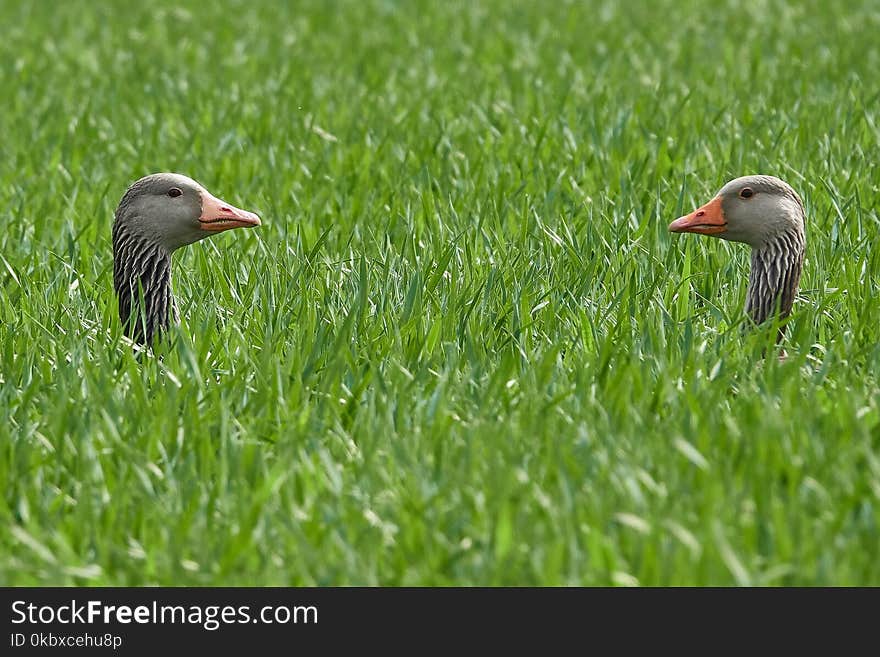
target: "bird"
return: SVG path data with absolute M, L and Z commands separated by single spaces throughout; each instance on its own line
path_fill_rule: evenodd
M 238 208 L 212 195 L 199 183 L 184 175 L 173 173 L 155 173 L 141 178 L 132 184 L 123 195 L 116 210 L 112 230 L 113 262 L 113 283 L 118 302 L 118 311 L 124 334 L 138 345 L 150 346 L 166 332 L 171 322 L 179 323 L 179 315 L 171 289 L 171 255 L 177 249 L 233 228 L 261 226 L 261 220 L 257 214 Z
M 790 315 L 801 277 L 804 263 L 806 214 L 802 200 L 791 186 L 777 177 L 766 175 L 749 175 L 734 179 L 725 184 L 711 201 L 669 224 L 668 230 L 674 233 L 696 233 L 751 245 L 751 265 L 746 300 L 745 312 L 754 324 L 759 325 L 775 317 L 783 320 Z M 783 338 L 784 328 L 780 327 L 777 337 L 777 343 Z

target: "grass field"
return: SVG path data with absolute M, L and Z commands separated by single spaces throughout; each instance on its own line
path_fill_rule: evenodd
M 0 584 L 553 585 L 880 585 L 880 251 L 880 6 L 875 2 L 296 2 L 43 2 L 0 3 L 2 95 L 0 111 Z M 121 341 L 112 288 L 110 229 L 114 208 L 130 181 L 162 169 L 187 173 L 224 199 L 262 215 L 262 228 L 225 233 L 176 254 L 174 286 L 184 321 L 158 357 L 137 358 Z M 759 172 L 779 175 L 801 192 L 808 213 L 806 270 L 785 343 L 787 360 L 759 357 L 775 336 L 772 329 L 742 332 L 748 253 L 744 246 L 666 232 L 668 222 L 706 200 L 732 176 Z

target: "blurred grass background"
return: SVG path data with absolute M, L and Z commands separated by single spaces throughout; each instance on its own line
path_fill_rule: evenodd
M 569 585 L 880 585 L 880 304 L 877 300 L 880 163 L 880 6 L 875 2 L 325 2 L 37 2 L 2 2 L 0 144 L 0 584 L 173 585 Z M 225 234 L 177 253 L 173 281 L 184 321 L 160 357 L 137 358 L 120 341 L 112 288 L 111 218 L 116 204 L 132 180 L 162 169 L 186 173 L 223 198 L 263 216 L 262 228 Z M 781 176 L 801 193 L 808 211 L 806 270 L 786 341 L 787 360 L 759 359 L 774 331 L 741 332 L 749 254 L 744 246 L 666 233 L 667 222 L 708 199 L 730 177 L 759 172 Z

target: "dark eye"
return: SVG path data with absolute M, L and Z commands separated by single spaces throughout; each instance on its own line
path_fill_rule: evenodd
M 739 196 L 742 198 L 746 199 L 750 198 L 754 195 L 754 191 L 750 188 L 749 187 L 745 187 L 739 192 Z
M 181 189 L 174 187 L 170 189 L 167 192 L 170 197 L 174 198 L 178 197 L 182 195 L 182 193 Z

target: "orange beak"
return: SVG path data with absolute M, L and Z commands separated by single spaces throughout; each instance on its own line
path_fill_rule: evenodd
M 668 228 L 670 232 L 681 233 L 686 232 L 709 235 L 719 234 L 726 231 L 727 222 L 723 212 L 721 198 L 717 197 L 688 215 L 679 218 L 672 222 Z
M 202 212 L 199 220 L 202 230 L 220 232 L 235 228 L 261 225 L 260 218 L 254 213 L 237 208 L 203 190 L 202 195 Z

